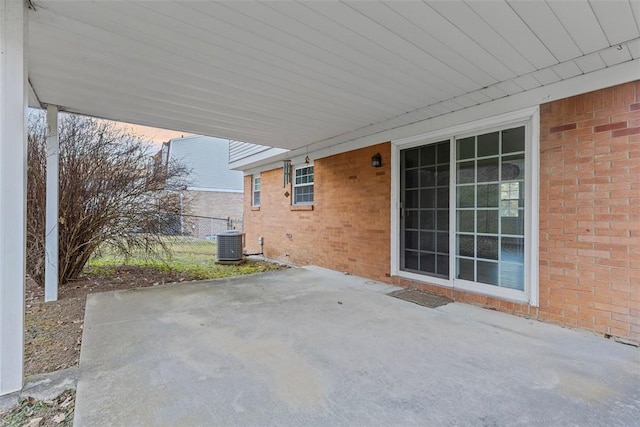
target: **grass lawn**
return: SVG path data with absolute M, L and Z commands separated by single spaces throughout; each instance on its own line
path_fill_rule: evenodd
M 278 269 L 278 266 L 270 263 L 248 261 L 238 265 L 224 265 L 216 264 L 217 247 L 216 243 L 184 237 L 168 237 L 166 242 L 171 254 L 155 257 L 150 257 L 141 252 L 128 258 L 114 254 L 108 250 L 103 250 L 101 255 L 93 257 L 88 264 L 87 273 L 109 274 L 111 270 L 121 266 L 133 266 L 153 268 L 162 271 L 180 273 L 194 280 L 200 280 L 225 277 L 255 273 Z

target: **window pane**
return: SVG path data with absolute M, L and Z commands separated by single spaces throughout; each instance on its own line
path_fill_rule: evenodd
M 498 236 L 486 236 L 478 235 L 477 238 L 477 257 L 480 258 L 487 259 L 498 260 Z
M 502 181 L 519 180 L 524 179 L 524 174 L 525 170 L 524 165 L 524 157 L 523 153 L 518 155 L 510 156 L 506 156 L 502 158 Z
M 437 162 L 440 164 L 449 164 L 450 162 L 450 145 L 449 141 L 445 141 L 440 143 L 436 144 L 437 154 Z
M 524 151 L 525 133 L 525 126 L 520 127 L 506 130 L 502 131 L 502 153 L 508 153 L 515 152 Z
M 419 190 L 409 190 L 405 192 L 405 200 L 404 204 L 406 208 L 419 208 Z
M 418 252 L 410 251 L 406 250 L 408 251 L 404 251 L 404 265 L 406 269 L 417 270 L 418 270 Z
M 438 188 L 437 191 L 437 208 L 449 208 L 449 188 L 447 187 L 445 188 Z
M 420 256 L 420 270 L 424 272 L 436 273 L 435 272 L 436 268 L 435 263 L 435 254 L 426 254 L 422 253 Z
M 477 282 L 493 285 L 499 285 L 500 274 L 499 271 L 499 264 L 490 262 L 482 261 L 479 260 L 477 263 Z
M 459 210 L 458 213 L 458 231 L 463 232 L 469 232 L 473 233 L 475 230 L 474 224 L 475 222 L 475 211 L 471 210 L 467 210 L 463 211 Z
M 449 275 L 449 256 L 447 255 L 437 254 L 436 259 L 436 269 L 437 269 L 436 273 L 443 276 L 448 277 Z
M 406 209 L 404 215 L 405 213 L 405 227 L 409 229 L 417 229 L 419 228 L 420 218 L 419 211 L 417 210 L 410 210 Z
M 457 160 L 470 159 L 475 157 L 475 137 L 470 137 L 468 138 L 461 139 L 457 141 Z
M 449 230 L 449 211 L 447 210 L 437 210 L 436 217 L 436 226 L 437 230 L 442 231 Z
M 498 210 L 477 210 L 477 232 L 481 233 L 498 234 Z
M 477 157 L 483 157 L 497 155 L 499 152 L 499 133 L 497 132 L 487 134 L 478 136 L 477 147 Z
M 417 169 L 412 169 L 410 170 L 406 170 L 405 175 L 405 184 L 406 188 L 415 188 L 419 187 L 419 170 Z
M 457 269 L 458 267 L 457 277 L 464 280 L 475 281 L 474 268 L 474 261 L 467 259 L 463 259 L 457 258 Z
M 493 207 L 497 208 L 499 206 L 500 192 L 500 188 L 498 184 L 483 184 L 477 186 L 477 193 L 478 207 Z
M 313 185 L 303 185 L 305 186 L 294 187 L 294 204 L 308 204 L 313 202 L 314 189 Z
M 420 187 L 432 187 L 435 185 L 436 167 L 428 167 L 419 169 L 420 177 Z
M 458 195 L 457 193 L 457 208 L 470 208 L 475 207 L 475 186 L 461 186 L 457 188 Z
M 444 253 L 448 254 L 449 252 L 449 233 L 437 233 L 436 237 L 437 241 L 437 251 L 440 253 Z
M 405 231 L 405 248 L 418 250 L 419 248 L 419 232 L 417 231 Z
M 424 189 L 426 190 L 421 190 L 420 195 L 420 206 L 422 209 L 429 208 L 434 208 L 435 206 L 435 191 L 432 189 Z
M 404 166 L 407 168 L 411 168 L 418 167 L 419 165 L 419 148 L 414 148 L 416 149 L 404 150 L 403 152 L 404 162 Z
M 524 211 L 520 209 L 507 211 L 510 213 L 516 213 L 512 216 L 501 215 L 501 228 L 503 234 L 516 235 L 524 235 Z M 500 211 L 504 214 L 505 210 Z
M 437 168 L 437 185 L 440 186 L 448 186 L 449 184 L 450 169 L 448 164 L 444 165 L 439 165 Z
M 501 263 L 501 269 L 500 286 L 520 290 L 524 290 L 524 266 L 520 264 Z
M 499 175 L 498 159 L 496 156 L 495 158 L 485 159 L 477 161 L 477 182 L 485 182 L 498 181 Z
M 458 247 L 457 254 L 462 256 L 473 257 L 475 256 L 475 237 L 472 235 L 458 235 L 457 237 Z
M 515 237 L 503 237 L 501 245 L 501 259 L 505 261 L 524 264 L 524 239 Z
M 463 162 L 458 164 L 457 181 L 458 184 L 473 183 L 475 180 L 475 162 L 471 161 L 472 162 Z
M 435 215 L 433 210 L 420 210 L 420 222 L 419 227 L 423 230 L 435 230 Z
M 420 251 L 428 251 L 432 252 L 435 251 L 435 232 L 430 232 L 420 231 Z
M 436 148 L 435 144 L 431 144 L 421 148 L 420 151 L 420 158 L 421 156 L 420 165 L 423 166 L 430 166 L 436 164 Z

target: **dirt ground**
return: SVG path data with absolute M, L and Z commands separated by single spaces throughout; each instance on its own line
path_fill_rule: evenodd
M 120 267 L 104 274 L 88 275 L 75 282 L 66 284 L 60 287 L 58 301 L 44 303 L 44 289 L 31 280 L 27 280 L 25 304 L 25 377 L 36 374 L 50 372 L 76 365 L 79 361 L 86 297 L 88 293 L 152 286 L 172 282 L 183 282 L 191 279 L 179 273 L 162 271 L 143 267 Z

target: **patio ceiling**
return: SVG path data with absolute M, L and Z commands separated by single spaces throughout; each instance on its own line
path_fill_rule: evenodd
M 63 110 L 122 121 L 291 149 L 307 146 L 329 146 L 369 132 L 401 126 L 631 61 L 640 63 L 640 1 L 605 1 L 333 2 L 272 2 L 100 1 L 92 2 L 32 0 L 34 8 L 29 15 L 29 80 L 41 103 L 59 105 Z

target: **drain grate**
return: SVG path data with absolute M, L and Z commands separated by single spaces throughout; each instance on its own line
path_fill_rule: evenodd
M 401 289 L 403 290 L 394 291 L 388 294 L 387 295 L 410 302 L 423 306 L 431 308 L 435 308 L 449 303 L 453 301 L 445 297 L 440 296 L 416 290 L 408 289 Z

